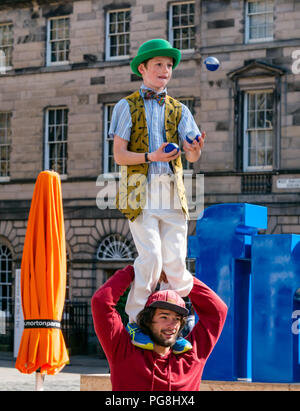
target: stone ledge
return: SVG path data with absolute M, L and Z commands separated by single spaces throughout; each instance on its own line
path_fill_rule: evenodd
M 201 384 L 200 391 L 300 391 L 300 384 L 278 383 L 261 383 L 241 381 L 209 381 L 203 380 Z M 80 375 L 80 391 L 111 391 L 110 374 L 92 374 L 88 375 Z

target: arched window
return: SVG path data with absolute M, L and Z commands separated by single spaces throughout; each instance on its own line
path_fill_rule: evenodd
M 10 250 L 7 246 L 0 244 L 0 311 L 6 311 L 11 312 L 12 306 L 11 307 L 12 301 L 12 254 Z
M 97 259 L 102 260 L 133 260 L 136 256 L 136 252 L 134 244 L 131 241 L 119 234 L 110 234 L 102 240 L 98 248 L 97 253 Z

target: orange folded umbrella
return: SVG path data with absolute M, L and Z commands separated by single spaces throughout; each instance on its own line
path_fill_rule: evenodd
M 20 372 L 29 374 L 37 370 L 42 374 L 54 375 L 60 371 L 69 360 L 62 332 L 60 328 L 65 298 L 66 282 L 66 252 L 64 222 L 60 177 L 55 171 L 44 171 L 39 174 L 35 186 L 29 215 L 21 266 L 21 290 L 24 321 L 24 329 L 15 366 Z

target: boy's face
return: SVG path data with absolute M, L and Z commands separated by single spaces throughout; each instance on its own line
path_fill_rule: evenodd
M 138 68 L 143 78 L 144 85 L 156 91 L 157 92 L 161 92 L 166 86 L 171 78 L 172 74 L 173 60 L 171 57 L 159 56 L 148 60 L 147 64 L 141 63 Z

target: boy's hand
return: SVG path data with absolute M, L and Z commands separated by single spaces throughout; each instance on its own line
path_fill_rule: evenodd
M 183 149 L 185 153 L 187 161 L 192 162 L 193 162 L 197 161 L 200 157 L 202 148 L 203 148 L 206 135 L 206 133 L 202 132 L 201 136 L 199 140 L 199 141 L 194 140 L 191 144 L 189 143 L 185 140 L 183 142 Z
M 148 158 L 151 160 L 149 161 L 156 162 L 158 161 L 163 162 L 168 162 L 172 160 L 174 160 L 181 155 L 181 151 L 177 152 L 176 148 L 172 151 L 168 153 L 165 153 L 164 151 L 164 147 L 166 147 L 168 143 L 166 142 L 167 143 L 163 143 L 156 151 L 149 153 Z

